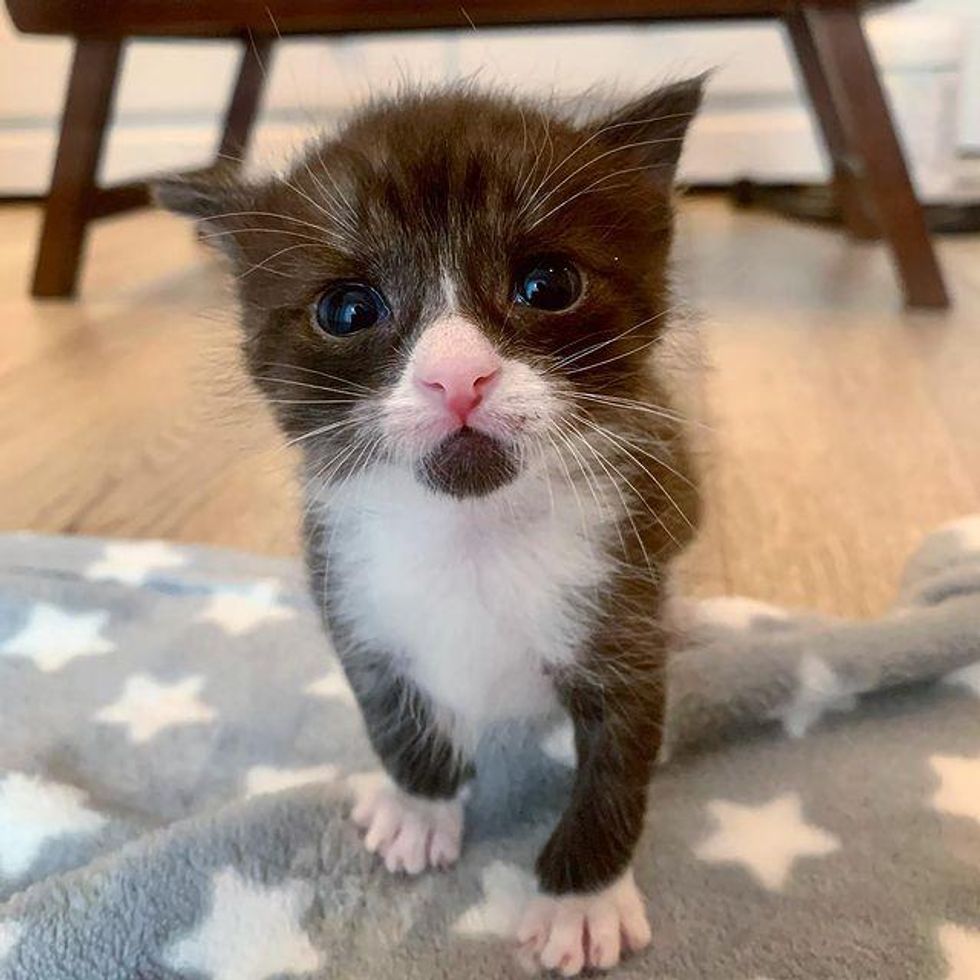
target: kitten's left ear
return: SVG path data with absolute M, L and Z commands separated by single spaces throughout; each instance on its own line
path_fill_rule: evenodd
M 240 186 L 231 171 L 216 170 L 185 175 L 163 176 L 151 182 L 152 197 L 159 206 L 176 213 L 200 219 L 207 219 L 224 212 L 240 191 Z
M 242 223 L 238 215 L 254 207 L 252 190 L 240 182 L 236 168 L 217 168 L 198 174 L 161 177 L 151 184 L 151 195 L 156 204 L 169 211 L 196 219 L 202 232 L 215 232 L 210 239 L 219 249 L 236 258 L 239 246 L 236 233 Z
M 687 130 L 702 101 L 704 88 L 709 72 L 698 76 L 664 86 L 629 103 L 609 116 L 592 122 L 592 127 L 596 141 L 639 157 L 649 168 L 650 176 L 659 184 L 669 187 L 673 181 Z

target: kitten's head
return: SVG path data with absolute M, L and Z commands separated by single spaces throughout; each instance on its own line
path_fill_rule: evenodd
M 156 190 L 163 205 L 201 220 L 203 238 L 221 246 L 233 260 L 243 316 L 247 363 L 287 433 L 305 448 L 312 469 L 325 483 L 377 462 L 405 466 L 434 491 L 464 497 L 492 493 L 567 441 L 566 429 L 604 405 L 583 395 L 635 396 L 644 360 L 667 314 L 666 264 L 672 225 L 671 187 L 685 131 L 701 100 L 701 77 L 660 89 L 601 120 L 584 124 L 508 99 L 462 91 L 401 97 L 369 107 L 334 136 L 313 144 L 286 175 L 246 184 L 234 177 L 166 180 Z

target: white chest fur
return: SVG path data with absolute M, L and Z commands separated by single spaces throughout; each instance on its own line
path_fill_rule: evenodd
M 331 589 L 339 590 L 341 614 L 358 642 L 396 658 L 417 684 L 466 729 L 477 731 L 490 721 L 538 713 L 553 706 L 553 689 L 544 672 L 546 665 L 570 662 L 580 650 L 592 615 L 591 595 L 610 572 L 590 513 L 583 516 L 579 501 L 556 488 L 552 492 L 530 477 L 483 500 L 458 501 L 426 491 L 410 474 L 394 469 L 358 478 L 327 506 L 331 529 Z

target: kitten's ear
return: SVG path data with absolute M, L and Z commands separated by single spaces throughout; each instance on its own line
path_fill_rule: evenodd
M 687 130 L 702 101 L 704 88 L 709 72 L 698 76 L 664 86 L 627 104 L 609 116 L 593 121 L 592 126 L 596 141 L 636 155 L 649 167 L 650 175 L 658 184 L 668 188 L 673 181 Z
M 159 206 L 172 212 L 196 219 L 205 235 L 213 232 L 212 242 L 223 251 L 234 255 L 237 248 L 235 215 L 254 207 L 251 189 L 240 182 L 233 170 L 219 168 L 194 174 L 163 177 L 151 183 L 151 196 Z
M 165 176 L 152 181 L 151 194 L 157 204 L 167 210 L 183 215 L 200 219 L 211 218 L 228 210 L 228 206 L 241 194 L 242 188 L 231 172 L 222 170 L 210 170 L 184 175 Z

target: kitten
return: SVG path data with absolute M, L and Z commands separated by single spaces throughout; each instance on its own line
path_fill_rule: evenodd
M 648 785 L 660 742 L 664 705 L 664 565 L 692 533 L 698 505 L 678 420 L 650 366 L 671 312 L 666 267 L 672 234 L 672 182 L 687 124 L 701 102 L 700 78 L 664 87 L 602 119 L 584 124 L 514 100 L 463 89 L 399 97 L 367 107 L 334 137 L 314 143 L 287 175 L 249 184 L 235 178 L 165 180 L 156 191 L 164 206 L 199 218 L 203 235 L 230 254 L 237 276 L 247 364 L 289 438 L 303 449 L 306 485 L 306 552 L 312 587 L 388 778 L 362 787 L 352 815 L 390 870 L 412 873 L 453 863 L 461 850 L 463 789 L 474 773 L 470 758 L 476 738 L 491 725 L 564 708 L 574 725 L 577 771 L 570 802 L 535 863 L 540 893 L 523 915 L 519 937 L 525 952 L 570 977 L 587 967 L 606 969 L 650 941 L 650 928 L 629 864 L 644 822 Z

